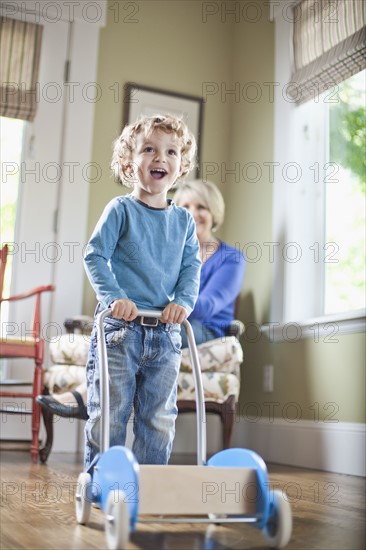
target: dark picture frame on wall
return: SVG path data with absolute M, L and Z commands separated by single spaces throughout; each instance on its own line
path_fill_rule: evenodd
M 197 165 L 194 174 L 197 179 L 200 173 L 200 162 L 202 135 L 203 119 L 203 99 L 200 97 L 183 94 L 145 86 L 130 82 L 124 86 L 124 96 L 123 125 L 134 122 L 140 115 L 171 114 L 178 116 L 184 120 L 188 127 L 195 137 L 197 142 Z

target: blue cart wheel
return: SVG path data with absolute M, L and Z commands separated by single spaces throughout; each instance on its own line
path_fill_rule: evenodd
M 76 519 L 79 524 L 85 524 L 88 522 L 90 515 L 92 502 L 90 498 L 90 493 L 89 489 L 91 485 L 91 474 L 82 471 L 78 478 L 76 491 L 75 496 L 75 505 Z
M 108 550 L 120 550 L 125 548 L 129 540 L 130 524 L 129 509 L 125 501 L 126 497 L 125 493 L 121 490 L 114 490 L 109 493 L 106 507 L 105 526 L 105 530 Z
M 282 549 L 287 545 L 290 539 L 292 531 L 292 518 L 291 507 L 288 501 L 284 499 L 281 491 L 275 490 L 273 496 L 273 500 L 270 504 L 270 513 L 266 524 L 262 531 L 267 542 L 270 548 L 277 549 Z

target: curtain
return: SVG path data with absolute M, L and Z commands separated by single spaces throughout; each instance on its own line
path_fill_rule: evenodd
M 362 70 L 366 67 L 366 5 L 364 0 L 302 0 L 294 8 L 293 16 L 294 24 L 293 40 L 294 68 L 292 78 L 288 88 L 288 93 L 298 104 L 313 98 Z
M 38 79 L 41 44 L 43 27 L 40 25 L 3 17 L 0 21 L 0 115 L 8 117 L 32 121 L 35 116 L 39 99 Z

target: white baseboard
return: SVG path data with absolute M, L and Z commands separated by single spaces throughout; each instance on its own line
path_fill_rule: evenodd
M 267 419 L 260 419 L 254 422 L 241 418 L 234 425 L 232 441 L 232 446 L 249 448 L 255 451 L 267 462 L 296 466 L 358 476 L 366 476 L 366 424 L 357 423 L 329 422 L 318 422 L 302 420 L 292 422 L 275 418 L 271 422 Z
M 301 420 L 294 422 L 274 418 L 272 422 L 263 419 L 253 422 L 241 418 L 234 425 L 232 440 L 232 447 L 247 448 L 254 450 L 267 462 L 307 468 L 358 476 L 366 476 L 366 424 L 356 423 L 339 423 L 317 422 Z M 196 447 L 195 416 L 192 412 L 178 419 L 176 436 L 173 449 L 174 453 L 185 452 L 194 455 Z M 210 415 L 207 424 L 207 446 L 209 455 L 218 452 L 222 447 L 222 426 L 218 417 Z M 60 434 L 61 424 L 68 421 L 64 419 L 60 419 L 60 427 L 55 427 L 56 439 L 53 451 L 73 452 L 73 448 L 65 448 L 65 434 Z M 83 451 L 83 424 L 75 420 L 74 424 L 79 424 L 79 450 Z M 133 438 L 132 433 L 132 425 L 129 425 L 126 445 L 131 447 Z M 66 427 L 70 436 L 70 426 Z M 68 441 L 74 441 L 69 436 Z

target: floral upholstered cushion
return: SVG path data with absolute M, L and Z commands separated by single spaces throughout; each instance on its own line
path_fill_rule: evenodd
M 240 386 L 240 381 L 238 377 L 230 373 L 212 372 L 203 372 L 202 377 L 203 387 L 205 400 L 214 401 L 220 403 L 225 402 L 230 395 L 235 395 L 235 401 L 238 401 Z M 195 387 L 193 373 L 180 372 L 178 379 L 178 400 L 195 400 Z
M 85 366 L 86 365 L 90 342 L 90 336 L 79 334 L 65 334 L 56 340 L 50 343 L 50 351 L 52 362 L 56 364 L 75 365 Z
M 239 341 L 233 336 L 228 336 L 211 340 L 197 346 L 199 356 L 201 371 L 202 373 L 206 371 L 215 372 L 222 372 L 231 373 L 240 378 L 240 365 L 243 360 L 243 351 Z M 181 372 L 192 372 L 192 368 L 190 358 L 189 349 L 187 348 L 182 350 Z
M 222 403 L 231 395 L 234 395 L 237 402 L 240 389 L 240 366 L 243 360 L 243 350 L 238 340 L 233 335 L 209 341 L 197 346 L 202 376 L 205 399 Z M 45 372 L 45 384 L 51 393 L 56 393 L 71 390 L 81 383 L 85 382 L 85 370 L 90 342 L 90 337 L 80 334 L 64 334 L 57 341 L 50 343 L 50 352 L 53 363 Z M 195 400 L 195 389 L 189 351 L 183 348 L 181 366 L 178 381 L 178 400 Z
M 208 341 L 197 346 L 202 376 L 204 395 L 206 400 L 214 401 L 222 404 L 230 395 L 234 395 L 237 402 L 240 389 L 240 366 L 243 360 L 243 350 L 238 340 L 234 336 L 230 336 Z M 194 380 L 190 358 L 189 349 L 183 349 L 181 365 L 178 381 L 178 400 L 195 400 L 195 389 Z
M 57 364 L 50 367 L 45 371 L 44 378 L 44 383 L 50 393 L 61 393 L 72 390 L 82 383 L 85 383 L 86 379 L 85 378 L 86 374 L 85 370 L 85 366 Z
M 90 336 L 79 334 L 64 334 L 56 341 L 50 342 L 50 351 L 51 359 L 53 364 L 45 370 L 44 377 L 44 384 L 51 393 L 61 393 L 65 391 L 70 391 L 80 384 L 85 382 L 85 370 L 90 343 Z

